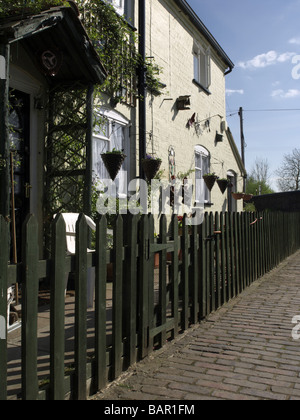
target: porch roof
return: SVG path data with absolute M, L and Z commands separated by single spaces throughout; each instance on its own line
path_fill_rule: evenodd
M 63 84 L 71 84 L 75 82 L 80 82 L 84 84 L 101 84 L 105 81 L 107 74 L 84 28 L 75 11 L 70 7 L 55 7 L 36 15 L 31 15 L 23 17 L 19 17 L 15 16 L 11 18 L 0 19 L 0 42 L 3 44 L 12 44 L 20 41 L 36 65 L 45 76 L 50 85 Z

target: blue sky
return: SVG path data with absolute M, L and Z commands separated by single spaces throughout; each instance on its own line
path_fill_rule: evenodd
M 240 127 L 237 112 L 240 106 L 244 108 L 244 129 L 247 146 L 246 151 L 246 162 L 247 170 L 251 171 L 256 158 L 268 159 L 272 173 L 270 183 L 276 190 L 276 177 L 273 172 L 280 166 L 284 155 L 300 147 L 300 0 L 197 0 L 188 0 L 188 2 L 211 32 L 236 66 L 232 73 L 226 78 L 227 98 L 227 120 L 238 146 L 240 146 Z M 267 112 L 261 110 L 278 110 L 287 108 L 291 111 L 279 111 Z

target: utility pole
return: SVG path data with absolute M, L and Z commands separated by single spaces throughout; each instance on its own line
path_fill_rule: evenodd
M 245 144 L 244 129 L 243 110 L 243 109 L 241 106 L 239 110 L 240 123 L 241 141 L 241 148 L 242 160 L 244 167 L 246 166 L 245 163 Z M 246 192 L 246 178 L 244 178 L 243 185 L 243 192 Z

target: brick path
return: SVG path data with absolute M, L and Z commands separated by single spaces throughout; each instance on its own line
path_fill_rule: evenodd
M 293 317 L 300 314 L 300 251 L 287 260 L 276 269 L 255 283 L 238 297 L 210 316 L 206 321 L 191 329 L 174 342 L 168 344 L 162 349 L 132 368 L 123 377 L 93 399 L 110 400 L 181 400 L 220 399 L 232 400 L 249 399 L 289 400 L 293 399 L 300 400 L 300 341 L 292 340 Z

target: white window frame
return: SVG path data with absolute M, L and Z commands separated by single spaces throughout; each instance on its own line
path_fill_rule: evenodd
M 124 187 L 121 191 L 117 191 L 118 198 L 127 198 L 128 177 L 130 176 L 130 161 L 131 163 L 130 155 L 130 139 L 129 132 L 130 122 L 126 119 L 120 114 L 115 111 L 111 110 L 102 109 L 97 113 L 100 118 L 105 120 L 106 128 L 106 132 L 100 132 L 100 130 L 95 129 L 93 136 L 93 143 L 101 141 L 103 144 L 103 149 L 101 153 L 107 151 L 112 151 L 113 148 L 111 139 L 116 125 L 120 126 L 122 128 L 124 137 L 124 152 L 127 156 L 122 166 L 122 168 L 115 181 L 122 179 Z M 96 178 L 97 182 L 101 181 L 98 175 L 98 173 L 95 169 L 95 165 L 100 164 L 104 166 L 104 164 L 99 153 L 93 152 L 93 171 Z M 105 179 L 109 179 L 109 176 L 105 168 L 103 168 L 103 173 L 107 174 Z M 101 190 L 101 184 L 97 186 Z M 107 144 L 103 143 L 107 141 Z M 127 173 L 127 176 L 124 174 Z
M 104 0 L 109 4 L 111 4 L 119 15 L 123 16 L 125 13 L 125 0 Z
M 211 85 L 211 51 L 209 47 L 206 49 L 196 42 L 194 42 L 193 53 L 194 65 L 193 63 L 194 73 L 194 80 L 206 89 L 208 89 Z
M 211 156 L 208 150 L 202 146 L 197 145 L 199 146 L 195 146 L 195 178 L 196 182 L 201 181 L 200 185 L 201 189 L 200 192 L 200 197 L 196 195 L 198 192 L 196 187 L 195 194 L 195 199 L 196 205 L 204 204 L 210 204 L 211 200 L 211 193 L 205 183 L 203 177 L 205 174 L 210 172 L 210 160 Z M 201 165 L 197 167 L 197 161 L 200 156 Z M 204 160 L 206 160 L 206 164 L 205 166 Z

